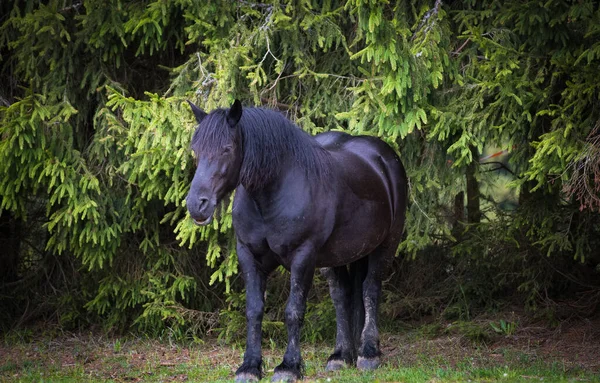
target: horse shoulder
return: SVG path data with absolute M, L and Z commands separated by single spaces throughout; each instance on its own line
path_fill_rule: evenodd
M 245 189 L 240 185 L 236 190 L 232 212 L 233 225 L 236 236 L 238 240 L 249 247 L 253 253 L 263 252 L 267 251 L 265 238 L 266 236 L 266 229 L 260 212 L 254 201 L 250 197 Z

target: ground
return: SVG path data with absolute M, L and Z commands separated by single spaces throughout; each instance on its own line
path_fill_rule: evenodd
M 431 382 L 464 381 L 508 382 L 517 381 L 567 381 L 600 382 L 600 318 L 571 320 L 552 327 L 519 321 L 489 319 L 467 322 L 439 323 L 415 327 L 399 333 L 382 333 L 383 365 L 378 371 L 365 373 L 352 369 L 334 373 L 325 373 L 324 368 L 331 344 L 303 344 L 303 353 L 306 364 L 306 381 L 337 382 Z M 93 381 L 132 382 L 185 382 L 230 381 L 243 353 L 243 344 L 224 344 L 216 339 L 207 339 L 201 342 L 187 343 L 142 338 L 131 335 L 122 337 L 104 335 L 97 333 L 55 333 L 51 336 L 21 330 L 6 334 L 0 345 L 0 382 L 56 381 L 67 382 Z M 282 347 L 266 341 L 264 347 L 265 375 L 268 379 L 283 353 Z

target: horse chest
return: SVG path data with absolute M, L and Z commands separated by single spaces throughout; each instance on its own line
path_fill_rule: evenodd
M 297 178 L 290 177 L 276 193 L 266 193 L 252 199 L 244 189 L 238 189 L 233 211 L 234 225 L 238 239 L 257 252 L 270 252 L 277 255 L 282 264 L 286 265 L 286 260 L 293 251 L 308 240 L 317 240 L 327 232 L 327 225 L 332 226 L 334 217 L 331 211 L 326 212 L 327 208 L 320 208 L 322 204 L 328 202 L 325 198 L 321 198 L 316 202 L 311 193 Z
M 251 246 L 257 249 L 271 251 L 283 259 L 298 246 L 305 242 L 310 235 L 305 215 L 296 215 L 298 216 L 276 219 L 271 221 L 262 219 L 255 221 L 252 232 L 246 238 L 251 242 Z M 243 232 L 239 234 L 245 236 Z

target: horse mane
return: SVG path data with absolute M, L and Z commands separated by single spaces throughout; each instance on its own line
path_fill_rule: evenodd
M 263 188 L 276 177 L 280 175 L 285 166 L 291 166 L 290 161 L 304 169 L 307 177 L 325 183 L 331 172 L 331 158 L 329 153 L 313 138 L 277 111 L 260 108 L 244 108 L 241 118 L 236 128 L 240 133 L 242 151 L 243 155 L 240 173 L 240 183 L 248 190 L 257 190 Z M 218 109 L 211 112 L 205 119 L 202 129 L 197 129 L 192 139 L 192 145 L 199 145 L 198 150 L 212 156 L 218 150 L 235 139 L 235 129 L 229 127 L 226 118 L 228 109 Z

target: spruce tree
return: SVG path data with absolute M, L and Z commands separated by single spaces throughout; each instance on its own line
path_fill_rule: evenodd
M 401 255 L 411 257 L 425 256 L 432 247 L 445 249 L 448 263 L 466 261 L 482 265 L 480 282 L 519 287 L 535 296 L 543 284 L 530 265 L 547 260 L 557 265 L 569 258 L 592 265 L 598 264 L 598 85 L 600 10 L 595 2 L 402 1 L 398 2 L 311 0 L 197 2 L 180 0 L 132 1 L 14 0 L 0 3 L 0 239 L 11 251 L 0 254 L 2 304 L 14 303 L 4 319 L 20 312 L 19 302 L 43 295 L 46 303 L 32 317 L 57 312 L 69 323 L 100 318 L 105 324 L 159 331 L 169 327 L 181 336 L 194 320 L 225 306 L 212 292 L 230 292 L 237 268 L 229 202 L 224 203 L 211 227 L 196 228 L 188 218 L 184 202 L 194 165 L 188 145 L 195 125 L 185 100 L 190 99 L 206 110 L 227 106 L 237 97 L 246 104 L 278 109 L 311 134 L 332 130 L 379 136 L 399 151 L 410 177 L 410 203 Z M 479 159 L 491 146 L 510 152 L 510 184 L 519 195 L 517 211 L 505 212 L 485 186 L 497 179 Z M 512 250 L 526 252 L 524 264 Z M 516 280 L 492 279 L 517 274 Z

